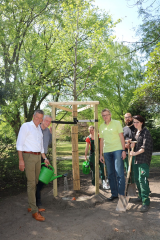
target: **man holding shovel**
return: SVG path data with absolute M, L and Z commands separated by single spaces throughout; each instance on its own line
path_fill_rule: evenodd
M 129 163 L 128 165 L 130 154 L 130 143 L 131 139 L 133 141 L 137 140 L 134 137 L 136 129 L 133 123 L 133 119 L 131 113 L 126 113 L 124 116 L 124 121 L 126 125 L 123 129 L 125 141 L 126 157 L 124 161 L 125 169 L 126 167 L 126 172 L 128 171 L 128 167 Z M 130 176 L 130 180 L 131 178 L 130 183 L 134 184 L 135 180 L 134 182 L 134 170 L 133 172 L 134 166 L 134 162 L 135 158 L 133 155 L 132 160 L 132 164 Z

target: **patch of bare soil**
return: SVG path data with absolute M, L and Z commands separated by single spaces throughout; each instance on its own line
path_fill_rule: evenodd
M 43 207 L 47 209 L 42 215 L 46 218 L 46 222 L 39 222 L 32 218 L 31 213 L 27 213 L 27 193 L 23 192 L 18 195 L 3 197 L 0 202 L 0 239 L 5 240 L 40 240 L 38 239 L 52 240 L 129 240 L 133 239 L 138 240 L 160 240 L 160 234 L 159 229 L 160 223 L 160 169 L 151 169 L 150 174 L 151 203 L 149 211 L 145 213 L 138 212 L 142 204 L 133 203 L 131 200 L 128 204 L 126 212 L 120 212 L 116 211 L 118 199 L 110 203 L 105 200 L 111 195 L 110 190 L 102 190 L 100 182 L 100 190 L 98 195 L 95 195 L 95 189 L 91 184 L 91 176 L 81 174 L 81 191 L 73 191 L 72 179 L 68 178 L 69 191 L 64 190 L 64 179 L 58 179 L 58 196 L 54 198 L 53 195 L 52 184 L 47 185 L 42 191 L 42 199 Z M 71 199 L 75 197 L 76 201 Z

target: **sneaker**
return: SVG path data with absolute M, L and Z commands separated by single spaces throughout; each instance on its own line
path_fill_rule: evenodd
M 147 212 L 149 210 L 149 206 L 147 205 L 142 205 L 141 209 L 140 207 L 140 212 Z
M 109 183 L 104 180 L 103 181 L 103 189 L 107 190 L 111 188 L 110 187 Z
M 110 187 L 109 180 L 107 178 L 107 188 L 109 191 Z

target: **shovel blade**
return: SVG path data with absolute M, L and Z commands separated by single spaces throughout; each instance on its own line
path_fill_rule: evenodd
M 127 196 L 119 195 L 119 199 L 117 204 L 116 211 L 121 211 L 125 212 L 129 201 L 129 197 Z
M 131 183 L 133 184 L 128 184 L 127 195 L 128 196 L 132 197 L 136 196 L 136 187 L 135 183 Z

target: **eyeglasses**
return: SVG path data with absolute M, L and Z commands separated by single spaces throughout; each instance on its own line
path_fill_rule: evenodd
M 139 124 L 141 122 L 133 122 L 133 124 Z
M 105 114 L 107 115 L 102 115 L 102 117 L 105 117 L 111 115 L 109 114 Z
M 125 119 L 130 119 L 131 117 L 130 115 L 129 117 L 125 117 Z

